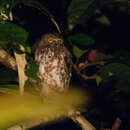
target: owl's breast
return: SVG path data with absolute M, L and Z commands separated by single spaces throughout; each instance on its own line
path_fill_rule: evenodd
M 71 75 L 70 68 L 69 69 L 66 60 L 66 53 L 63 51 L 55 51 L 55 49 L 53 48 L 45 48 L 45 49 L 37 52 L 37 55 L 35 55 L 36 62 L 38 63 L 39 67 L 38 77 L 42 80 L 41 81 L 48 85 L 51 88 L 57 90 L 60 92 L 64 91 L 69 85 L 69 83 Z

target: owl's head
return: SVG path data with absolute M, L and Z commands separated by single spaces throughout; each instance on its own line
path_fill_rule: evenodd
M 45 41 L 43 42 L 49 45 L 56 45 L 63 44 L 63 40 L 62 36 L 61 36 L 58 34 L 53 34 L 49 33 L 51 34 L 46 34 L 41 38 Z

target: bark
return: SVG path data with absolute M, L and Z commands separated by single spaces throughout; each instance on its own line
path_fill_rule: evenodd
M 17 54 L 15 51 L 14 53 L 16 60 L 16 62 L 18 70 L 19 83 L 19 87 L 20 93 L 22 96 L 24 92 L 24 86 L 25 82 L 27 79 L 27 77 L 24 72 L 25 67 L 27 63 L 26 58 L 24 57 L 26 57 L 25 53 L 23 54 Z M 24 49 L 21 45 L 21 50 L 25 51 L 24 50 Z
M 73 110 L 71 111 L 69 111 L 68 117 L 70 118 L 77 124 L 83 129 L 81 130 L 96 130 L 96 129 L 85 117 L 80 114 L 80 112 Z
M 8 52 L 3 49 L 0 48 L 0 62 L 7 67 L 11 68 L 16 71 L 17 71 L 17 66 L 15 58 L 12 57 Z
M 68 113 L 64 113 L 64 115 L 57 117 L 57 119 L 60 119 L 64 117 L 64 118 L 68 118 L 67 117 L 71 119 L 78 125 L 83 129 L 81 130 L 96 130 L 96 129 L 90 122 L 85 119 L 85 117 L 84 117 L 79 113 L 81 112 L 78 112 L 70 110 Z M 38 118 L 40 119 L 31 120 L 27 120 L 18 124 L 18 125 L 13 126 L 7 129 L 8 130 L 26 130 L 33 127 L 43 124 L 43 125 L 49 123 L 50 121 L 46 119 L 42 118 Z M 53 120 L 56 120 L 56 117 L 55 119 Z

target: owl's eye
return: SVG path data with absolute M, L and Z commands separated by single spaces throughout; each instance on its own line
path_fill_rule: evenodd
M 48 43 L 53 43 L 54 41 L 55 40 L 51 37 L 49 38 L 48 39 Z
M 63 42 L 63 41 L 60 37 L 58 40 L 61 45 Z

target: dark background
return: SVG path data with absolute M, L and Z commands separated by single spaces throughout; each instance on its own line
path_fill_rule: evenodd
M 88 90 L 92 93 L 93 97 L 92 104 L 87 107 L 88 112 L 84 114 L 87 118 L 97 129 L 104 128 L 111 128 L 112 125 L 115 119 L 118 117 L 122 120 L 122 124 L 119 130 L 128 130 L 130 127 L 128 126 L 130 123 L 130 108 L 129 101 L 130 97 L 129 93 L 126 93 L 118 91 L 114 88 L 113 81 L 109 83 L 103 84 L 97 88 L 94 80 L 87 82 L 82 81 L 82 86 L 86 91 Z M 102 5 L 100 0 L 97 4 L 105 15 L 109 18 L 111 22 L 111 26 L 104 25 L 96 21 L 94 16 L 90 17 L 84 25 L 78 25 L 74 30 L 74 32 L 81 32 L 86 33 L 93 37 L 95 41 L 95 48 L 102 48 L 104 52 L 109 53 L 114 53 L 115 50 L 122 49 L 130 51 L 130 46 L 129 48 L 130 40 L 129 36 L 130 32 L 129 24 L 130 22 L 130 18 L 129 13 L 120 11 L 118 6 L 113 7 L 115 8 L 110 9 Z M 44 34 L 50 32 L 58 32 L 55 26 L 50 20 L 47 16 L 42 15 L 37 9 L 31 8 L 22 5 L 18 5 L 13 10 L 14 14 L 15 22 L 16 23 L 25 28 L 26 28 L 29 33 L 29 43 L 33 46 L 36 41 Z M 44 4 L 53 15 L 54 16 L 62 31 L 62 34 L 65 35 L 65 31 L 67 27 L 67 8 L 70 4 L 70 0 L 40 0 L 41 4 Z M 73 121 L 67 119 L 67 120 L 56 123 L 45 125 L 47 126 L 40 126 L 32 129 L 35 130 L 43 130 L 41 129 L 49 130 L 58 129 L 67 130 L 65 129 L 72 130 L 80 130 L 81 128 L 76 125 Z M 74 77 L 72 82 L 75 82 L 80 85 L 81 81 L 78 77 Z

